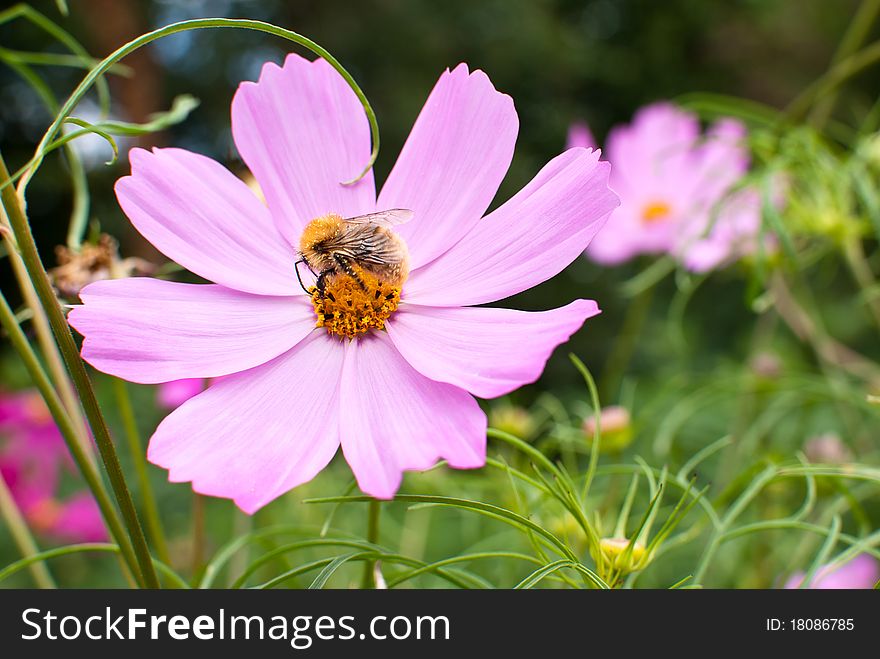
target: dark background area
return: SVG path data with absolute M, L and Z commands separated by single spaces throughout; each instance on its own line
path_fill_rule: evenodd
M 376 168 L 379 182 L 387 175 L 417 113 L 440 72 L 463 61 L 488 73 L 496 87 L 514 97 L 521 124 L 516 156 L 495 202 L 503 201 L 525 184 L 545 162 L 563 149 L 569 122 L 581 118 L 588 120 L 600 142 L 611 125 L 628 120 L 639 105 L 696 91 L 730 93 L 781 108 L 825 69 L 858 3 L 853 0 L 742 0 L 726 2 L 699 0 L 498 0 L 437 2 L 433 0 L 349 2 L 337 1 L 186 1 L 74 0 L 69 18 L 61 17 L 52 1 L 33 5 L 63 25 L 98 58 L 138 35 L 174 21 L 205 16 L 244 17 L 269 21 L 308 36 L 330 50 L 356 78 L 377 111 L 383 146 Z M 241 167 L 229 133 L 229 104 L 239 81 L 256 78 L 263 61 L 280 61 L 293 44 L 264 34 L 239 30 L 200 30 L 163 39 L 124 60 L 134 75 L 110 78 L 114 117 L 141 123 L 153 112 L 167 109 L 177 94 L 192 93 L 202 105 L 180 126 L 139 139 L 142 145 L 176 145 L 212 156 L 238 171 Z M 600 268 L 581 258 L 554 280 L 518 297 L 511 306 L 544 310 L 580 297 L 596 298 L 605 312 L 574 338 L 569 347 L 598 369 L 620 327 L 626 302 L 619 294 L 619 284 L 646 266 L 644 260 L 616 269 Z M 0 72 L 0 146 L 12 170 L 24 164 L 51 118 L 32 91 L 7 67 Z M 47 264 L 54 264 L 53 247 L 64 240 L 71 200 L 63 159 L 53 154 L 29 188 L 29 215 Z M 164 260 L 129 227 L 112 194 L 112 183 L 128 170 L 124 152 L 112 168 L 100 164 L 111 152 L 102 144 L 89 175 L 93 219 L 122 242 L 122 254 Z M 720 276 L 707 299 L 693 301 L 707 308 L 699 338 L 708 351 L 722 343 L 735 360 L 737 324 L 750 322 L 743 305 L 743 278 Z M 30 51 L 63 50 L 32 25 L 20 21 L 0 27 L 3 47 Z M 38 70 L 62 100 L 82 75 L 76 70 L 45 67 Z M 856 111 L 871 104 L 872 85 L 852 86 L 840 107 Z M 549 364 L 547 381 L 577 382 L 577 375 L 558 353 Z M 7 264 L 0 265 L 4 290 L 12 288 Z M 695 363 L 700 364 L 700 344 L 690 350 Z M 84 105 L 73 114 L 81 116 L 90 109 Z

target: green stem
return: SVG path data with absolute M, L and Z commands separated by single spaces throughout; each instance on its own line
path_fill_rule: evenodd
M 27 4 L 19 3 L 0 13 L 0 25 L 18 18 L 22 18 L 32 23 L 63 44 L 76 56 L 77 56 L 86 68 L 91 68 L 93 59 L 88 52 L 75 38 L 56 23 Z M 101 75 L 97 80 L 97 90 L 101 111 L 105 114 L 109 111 L 110 101 L 109 87 L 105 78 Z
M 201 577 L 201 570 L 204 560 L 206 543 L 205 534 L 205 497 L 193 491 L 192 522 L 192 550 L 191 565 L 193 580 L 196 584 Z
M 159 558 L 163 563 L 170 564 L 170 558 L 154 492 L 150 483 L 149 474 L 142 443 L 126 382 L 114 377 L 114 385 L 118 407 L 142 497 L 142 502 L 146 525 Z
M 4 477 L 0 473 L 0 512 L 7 523 L 14 541 L 25 560 L 40 553 L 38 547 L 9 489 Z M 38 587 L 44 589 L 53 589 L 57 587 L 46 566 L 42 563 L 32 563 L 29 567 Z
M 625 372 L 630 363 L 649 312 L 656 287 L 652 285 L 639 292 L 628 307 L 622 328 L 603 369 L 600 390 L 604 398 L 609 401 L 617 400 L 618 391 Z
M 849 56 L 858 49 L 867 37 L 874 22 L 880 12 L 880 0 L 863 0 L 851 22 L 833 57 L 831 64 L 835 65 Z M 818 102 L 810 114 L 810 121 L 817 129 L 821 129 L 828 121 L 835 106 L 838 95 L 839 89 L 836 89 Z
M 20 255 L 10 235 L 4 231 L 3 236 L 14 275 L 18 282 L 20 291 L 25 303 L 32 313 L 31 320 L 33 329 L 53 382 L 77 431 L 77 439 L 91 463 L 95 466 L 95 459 L 92 446 L 86 431 L 86 426 L 78 399 L 65 369 L 62 358 L 54 341 L 49 323 Z
M 133 574 L 137 565 L 136 560 L 117 513 L 101 481 L 96 468 L 88 459 L 76 438 L 76 431 L 48 377 L 15 319 L 14 314 L 0 291 L 0 323 L 8 334 L 14 347 L 20 355 L 27 371 L 43 397 L 49 410 L 65 441 L 77 466 L 96 500 L 111 534 L 117 540 L 121 552 Z
M 843 246 L 844 254 L 850 269 L 856 282 L 861 288 L 863 293 L 868 294 L 865 301 L 876 325 L 880 329 L 880 300 L 876 297 L 874 292 L 878 286 L 874 277 L 872 269 L 866 258 L 863 246 L 860 238 L 856 236 L 848 236 L 844 239 Z
M 29 275 L 46 313 L 64 360 L 81 400 L 95 439 L 105 469 L 128 531 L 137 561 L 137 565 L 130 565 L 140 583 L 151 588 L 159 588 L 159 583 L 139 519 L 125 481 L 111 437 L 87 373 L 61 307 L 54 293 L 47 273 L 41 261 L 18 195 L 13 187 L 7 186 L 2 189 L 2 202 Z M 9 175 L 5 162 L 0 155 L 0 181 L 7 181 Z
M 147 33 L 125 44 L 109 55 L 90 71 L 67 100 L 37 146 L 33 163 L 22 176 L 18 191 L 23 195 L 28 183 L 41 163 L 44 150 L 52 143 L 66 119 L 94 83 L 98 80 L 120 60 L 141 47 L 163 37 L 190 30 L 212 28 L 234 28 L 255 30 L 281 37 L 303 46 L 328 62 L 343 78 L 353 91 L 364 108 L 371 129 L 372 149 L 370 157 L 362 172 L 349 181 L 342 182 L 343 186 L 354 184 L 366 175 L 372 167 L 378 156 L 380 142 L 378 124 L 373 110 L 367 98 L 354 79 L 331 53 L 315 42 L 300 34 L 265 22 L 245 19 L 204 18 L 178 22 Z
M 801 119 L 815 102 L 826 94 L 833 92 L 850 78 L 856 75 L 880 60 L 880 41 L 877 41 L 843 60 L 810 85 L 789 104 L 784 113 L 785 119 L 789 121 L 797 121 Z
M 381 502 L 374 499 L 368 503 L 367 536 L 367 542 L 374 545 L 378 543 L 379 530 L 380 526 Z M 375 577 L 376 561 L 372 559 L 365 561 L 361 587 L 364 589 L 375 589 L 377 584 Z

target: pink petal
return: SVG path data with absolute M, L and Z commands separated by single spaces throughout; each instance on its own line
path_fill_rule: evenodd
M 592 149 L 596 149 L 598 144 L 593 135 L 587 123 L 582 121 L 576 121 L 571 124 L 568 131 L 566 145 L 566 149 L 578 147 Z
M 339 403 L 338 389 L 342 370 L 344 351 L 340 343 L 320 329 L 291 350 L 268 363 L 212 383 L 208 389 L 185 403 L 162 422 L 149 443 L 148 460 L 169 470 L 170 482 L 192 481 L 194 491 L 207 495 L 230 498 L 245 512 L 252 513 L 290 489 L 310 480 L 328 464 L 339 446 L 337 422 Z
M 612 188 L 625 199 L 630 191 L 637 191 L 659 179 L 674 180 L 681 175 L 686 175 L 691 162 L 692 150 L 698 140 L 700 128 L 697 117 L 668 103 L 660 102 L 641 108 L 634 116 L 631 124 L 615 127 L 609 134 L 606 144 L 607 158 L 613 165 Z
M 380 499 L 391 499 L 399 488 L 403 471 L 428 469 L 444 457 L 453 468 L 479 468 L 485 463 L 487 418 L 475 401 L 465 390 L 426 378 L 413 369 L 382 333 L 347 343 L 341 390 L 340 434 L 344 454 L 363 492 Z
M 496 91 L 488 77 L 481 70 L 469 74 L 466 64 L 461 64 L 452 71 L 443 73 L 427 100 L 393 169 L 382 189 L 377 204 L 378 209 L 405 208 L 415 211 L 414 220 L 396 229 L 408 243 L 413 268 L 429 262 L 444 252 L 469 231 L 485 213 L 508 169 L 513 156 L 518 127 L 518 119 L 511 97 Z
M 543 312 L 530 312 L 490 308 L 443 308 L 402 305 L 392 319 L 386 322 L 387 331 L 396 348 L 415 369 L 428 378 L 460 387 L 479 397 L 491 398 L 505 394 L 538 379 L 547 360 L 555 348 L 579 329 L 586 319 L 599 313 L 597 303 L 587 300 L 578 300 L 565 307 Z
M 272 222 L 268 211 L 246 184 L 210 158 L 176 148 L 156 149 L 151 152 L 134 148 L 129 155 L 132 166 L 132 175 L 119 179 L 115 188 L 120 205 L 139 232 L 165 255 L 191 271 L 213 282 L 244 292 L 271 295 L 294 295 L 302 292 L 297 283 L 293 267 L 296 257 L 294 249 L 286 244 Z
M 186 378 L 219 376 L 237 372 L 262 364 L 294 346 L 314 329 L 315 317 L 311 307 L 304 297 L 257 296 L 214 285 L 198 285 L 168 282 L 150 278 L 130 278 L 95 282 L 82 290 L 80 296 L 84 304 L 73 308 L 68 317 L 69 323 L 85 337 L 82 349 L 82 357 L 99 370 L 134 382 L 157 383 Z
M 288 54 L 282 68 L 270 62 L 264 65 L 258 83 L 245 82 L 240 85 L 232 104 L 232 132 L 239 152 L 262 188 L 278 228 L 291 245 L 298 245 L 301 229 L 313 218 L 331 213 L 349 217 L 375 211 L 375 190 L 372 170 L 355 185 L 341 185 L 359 175 L 370 158 L 371 146 L 369 125 L 363 108 L 354 93 L 339 74 L 323 58 L 311 62 L 295 54 Z
M 582 253 L 618 203 L 616 195 L 608 188 L 609 163 L 599 161 L 599 153 L 576 148 L 565 152 L 546 165 L 531 182 L 510 200 L 484 218 L 466 236 L 447 252 L 428 265 L 413 272 L 404 288 L 406 302 L 430 306 L 459 306 L 480 304 L 501 299 L 532 287 L 557 274 Z
M 808 587 L 812 589 L 872 589 L 880 577 L 880 564 L 871 554 L 860 554 L 843 565 L 833 569 L 828 566 L 823 566 L 815 576 L 813 581 Z M 799 572 L 792 575 L 784 585 L 784 589 L 795 589 L 800 587 L 805 576 L 803 572 Z
M 159 385 L 157 398 L 159 405 L 167 409 L 174 409 L 190 398 L 202 392 L 205 388 L 205 380 L 201 378 L 190 378 L 171 381 Z
M 83 492 L 73 496 L 62 504 L 57 521 L 50 530 L 53 535 L 70 542 L 100 542 L 108 540 L 108 533 L 101 514 L 96 502 L 90 493 Z

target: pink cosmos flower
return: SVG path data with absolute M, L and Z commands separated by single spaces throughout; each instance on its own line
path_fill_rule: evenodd
M 200 378 L 189 378 L 176 380 L 160 384 L 157 393 L 157 401 L 160 406 L 167 409 L 175 409 L 194 396 L 202 392 L 205 388 L 205 381 Z
M 731 190 L 748 170 L 749 156 L 744 144 L 745 128 L 741 122 L 731 119 L 719 119 L 701 138 L 699 122 L 695 116 L 666 103 L 658 103 L 641 108 L 630 125 L 614 128 L 608 137 L 606 157 L 612 164 L 611 187 L 620 196 L 621 204 L 604 231 L 600 232 L 587 250 L 588 256 L 602 264 L 618 264 L 642 253 L 670 253 L 691 270 L 701 273 L 754 249 L 761 220 L 761 197 L 755 189 Z M 583 124 L 574 124 L 569 133 L 569 146 L 592 145 L 592 136 Z
M 563 308 L 533 313 L 475 306 L 503 299 L 547 280 L 576 259 L 618 203 L 607 184 L 609 166 L 587 149 L 570 149 L 550 162 L 514 197 L 483 218 L 509 166 L 519 125 L 511 98 L 496 91 L 485 74 L 462 65 L 440 76 L 378 197 L 372 171 L 354 185 L 343 185 L 367 163 L 371 148 L 368 122 L 355 95 L 328 63 L 288 55 L 283 66 L 266 64 L 257 83 L 242 82 L 232 103 L 232 131 L 237 148 L 265 194 L 264 205 L 245 184 L 213 160 L 179 149 L 131 150 L 132 174 L 116 183 L 119 202 L 138 231 L 166 255 L 214 284 L 198 285 L 137 278 L 98 282 L 81 291 L 83 305 L 73 309 L 68 320 L 84 336 L 83 357 L 99 370 L 143 384 L 226 375 L 170 413 L 150 440 L 148 458 L 168 470 L 171 482 L 191 481 L 196 492 L 232 499 L 249 513 L 318 474 L 341 447 L 362 491 L 378 498 L 392 498 L 406 470 L 425 470 L 443 458 L 454 468 L 478 468 L 485 463 L 486 417 L 473 397 L 498 397 L 538 378 L 551 352 L 599 310 L 594 301 L 578 300 Z M 312 298 L 298 285 L 294 269 L 301 232 L 313 219 L 333 214 L 346 217 L 395 208 L 412 209 L 413 220 L 393 228 L 409 247 L 410 271 L 398 309 L 390 311 L 382 328 L 344 339 L 318 326 Z M 362 291 L 335 289 L 343 304 Z
M 871 554 L 861 554 L 844 564 L 835 568 L 829 565 L 819 569 L 812 582 L 808 587 L 812 589 L 871 589 L 880 579 L 880 564 Z M 798 572 L 791 576 L 783 588 L 795 589 L 800 587 L 805 576 L 804 572 Z
M 575 121 L 569 127 L 567 138 L 567 148 L 575 148 L 596 149 L 598 145 L 588 124 L 582 121 Z
M 78 492 L 63 500 L 58 496 L 62 466 L 72 470 L 72 462 L 63 439 L 42 400 L 35 391 L 0 395 L 0 456 L 0 471 L 16 502 L 31 527 L 38 532 L 64 541 L 85 542 L 107 540 L 107 532 L 97 505 L 89 492 Z

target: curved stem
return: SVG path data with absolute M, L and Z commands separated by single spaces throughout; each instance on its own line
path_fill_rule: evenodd
M 137 561 L 136 565 L 130 565 L 138 581 L 147 587 L 158 588 L 159 583 L 139 519 L 125 481 L 111 437 L 87 373 L 61 307 L 54 293 L 47 273 L 41 261 L 18 195 L 13 187 L 7 186 L 2 189 L 2 202 L 28 273 L 46 313 L 64 360 L 81 400 L 112 488 L 127 528 Z M 6 181 L 9 177 L 5 162 L 0 154 L 0 181 Z
M 365 95 L 353 78 L 331 53 L 315 42 L 300 34 L 262 21 L 242 19 L 206 18 L 178 22 L 150 32 L 125 44 L 109 55 L 90 71 L 69 97 L 46 132 L 35 150 L 35 160 L 22 176 L 19 185 L 19 193 L 23 195 L 29 181 L 41 164 L 43 151 L 51 144 L 65 120 L 87 92 L 90 87 L 121 59 L 138 49 L 162 37 L 190 30 L 212 28 L 235 28 L 255 30 L 284 38 L 303 46 L 324 59 L 340 74 L 353 91 L 363 106 L 369 122 L 373 146 L 370 157 L 362 172 L 349 181 L 340 182 L 345 185 L 356 183 L 371 169 L 378 156 L 380 142 L 378 124 L 373 110 Z
M 834 55 L 831 64 L 835 65 L 856 51 L 866 38 L 880 11 L 880 0 L 863 0 L 851 22 Z M 836 103 L 839 88 L 819 101 L 810 113 L 810 119 L 813 125 L 820 129 L 825 125 L 830 117 Z
M 6 521 L 13 539 L 22 555 L 26 559 L 39 553 L 38 547 L 17 504 L 14 499 L 1 472 L 0 475 L 0 514 Z M 47 567 L 42 563 L 37 562 L 29 565 L 33 578 L 40 589 L 53 589 L 57 587 Z
M 787 120 L 794 121 L 800 120 L 816 100 L 827 94 L 831 93 L 850 78 L 856 75 L 880 60 L 880 41 L 876 41 L 862 50 L 846 58 L 810 85 L 793 100 L 786 109 L 784 115 Z

